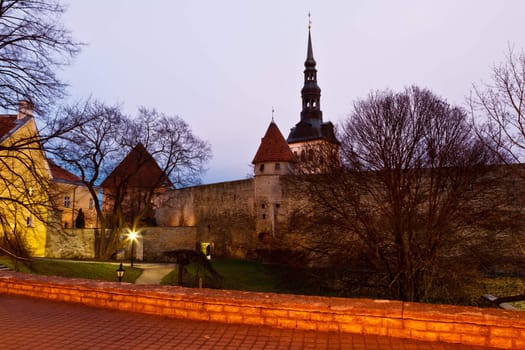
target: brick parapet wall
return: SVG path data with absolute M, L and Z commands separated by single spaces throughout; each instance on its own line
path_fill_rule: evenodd
M 495 347 L 507 349 L 525 349 L 525 313 L 495 309 L 409 303 L 399 301 L 334 298 L 235 291 L 135 285 L 134 284 L 38 276 L 3 271 L 0 275 L 0 294 L 20 295 L 62 301 L 80 303 L 91 306 L 180 318 L 255 325 L 263 325 L 286 328 L 379 335 L 427 341 L 437 341 Z

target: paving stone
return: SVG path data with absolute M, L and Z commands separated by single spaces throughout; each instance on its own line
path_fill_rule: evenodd
M 0 295 L 0 350 L 60 349 L 70 350 L 93 349 L 104 349 L 108 350 L 129 348 L 136 349 L 277 349 L 316 349 L 359 350 L 393 349 L 430 350 L 480 350 L 485 348 L 452 344 L 422 342 L 384 337 L 273 328 L 264 326 L 250 326 L 178 319 L 88 307 L 88 306 L 15 296 Z

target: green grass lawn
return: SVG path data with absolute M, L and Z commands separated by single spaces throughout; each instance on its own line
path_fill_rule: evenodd
M 116 274 L 117 264 L 92 262 L 76 262 L 51 259 L 34 259 L 31 265 L 31 268 L 19 262 L 18 267 L 19 272 L 32 273 L 51 276 L 57 276 L 73 278 L 83 278 L 110 281 L 117 281 Z M 122 282 L 127 282 L 134 283 L 136 279 L 141 275 L 142 269 L 125 266 L 125 274 Z M 14 264 L 8 257 L 0 257 L 0 263 L 5 265 L 14 269 Z
M 315 294 L 310 292 L 307 288 L 301 285 L 301 277 L 300 273 L 287 266 L 261 263 L 241 260 L 223 259 L 211 261 L 212 267 L 223 277 L 220 283 L 214 280 L 200 270 L 193 264 L 188 265 L 183 276 L 183 286 L 195 287 L 198 286 L 198 275 L 204 276 L 203 287 L 263 292 Z M 178 269 L 176 268 L 162 280 L 161 284 L 166 285 L 177 285 Z

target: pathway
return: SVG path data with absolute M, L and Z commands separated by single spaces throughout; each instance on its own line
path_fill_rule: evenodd
M 163 264 L 141 263 L 135 263 L 134 266 L 143 269 L 142 273 L 135 282 L 135 284 L 160 284 L 162 278 L 172 271 L 172 270 L 176 268 L 176 264 Z
M 255 350 L 294 349 L 397 350 L 479 350 L 486 348 L 452 344 L 423 342 L 376 336 L 369 336 L 340 333 L 321 332 L 228 324 L 180 319 L 88 307 L 84 305 L 0 294 L 0 349 L 6 350 L 59 349 L 67 350 L 100 349 L 110 350 L 131 349 L 250 349 Z

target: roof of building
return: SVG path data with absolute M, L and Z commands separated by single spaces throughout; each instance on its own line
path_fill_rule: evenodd
M 20 125 L 20 123 L 16 121 L 18 120 L 16 115 L 0 115 L 0 141 L 4 139 L 6 135 L 13 131 L 16 127 Z
M 139 143 L 130 152 L 102 183 L 100 187 L 107 188 L 114 188 L 123 185 L 132 188 L 142 188 L 146 189 L 166 187 L 173 187 L 172 183 L 149 152 L 145 148 L 143 144 Z
M 56 164 L 53 160 L 49 159 L 48 158 L 48 162 L 51 173 L 53 180 L 57 180 L 70 183 L 79 183 L 82 181 L 80 177 L 77 176 Z
M 294 156 L 282 134 L 276 124 L 272 121 L 269 126 L 263 138 L 262 137 L 261 143 L 252 162 L 253 164 L 271 161 L 277 161 L 290 162 L 294 160 Z

